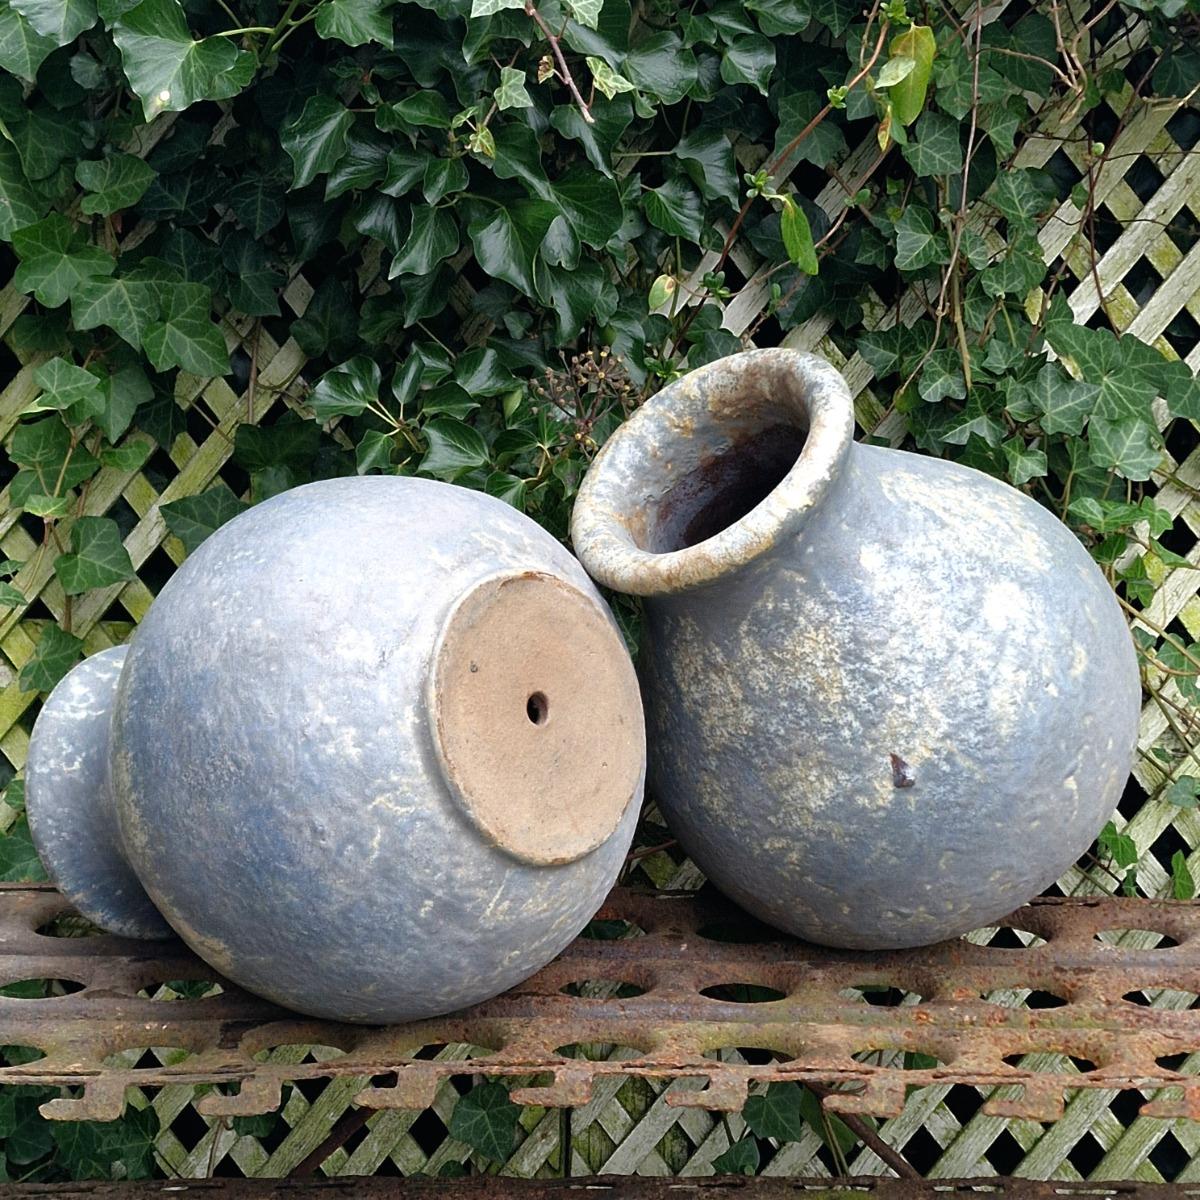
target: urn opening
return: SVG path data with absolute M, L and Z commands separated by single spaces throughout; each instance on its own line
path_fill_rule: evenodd
M 840 374 L 828 362 L 799 351 L 775 349 L 746 352 L 713 362 L 672 383 L 642 406 L 611 438 L 590 469 L 577 497 L 571 531 L 576 553 L 595 580 L 618 591 L 642 595 L 670 594 L 709 584 L 734 573 L 797 532 L 833 486 L 852 443 L 854 422 L 850 392 Z
M 667 493 L 658 509 L 656 522 L 646 547 L 660 553 L 687 549 L 713 537 L 748 515 L 780 485 L 801 455 L 806 439 L 806 430 L 777 423 L 705 460 Z

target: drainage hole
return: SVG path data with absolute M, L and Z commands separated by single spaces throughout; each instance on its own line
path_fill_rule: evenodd
M 545 724 L 548 718 L 548 700 L 543 692 L 533 692 L 528 698 L 526 705 L 526 713 L 530 722 L 539 726 Z

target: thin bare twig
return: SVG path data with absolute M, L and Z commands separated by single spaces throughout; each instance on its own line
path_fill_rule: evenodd
M 919 1179 L 922 1175 L 897 1150 L 887 1144 L 871 1126 L 854 1114 L 838 1113 L 838 1117 L 861 1141 L 902 1178 Z M 834 1090 L 806 1081 L 805 1085 L 823 1102 L 826 1097 L 836 1094 Z
M 587 103 L 578 89 L 565 59 L 558 37 L 553 33 L 536 7 L 532 0 L 526 0 L 524 11 L 538 26 L 549 44 L 558 66 L 559 75 L 571 94 L 585 122 L 590 125 L 596 123 Z

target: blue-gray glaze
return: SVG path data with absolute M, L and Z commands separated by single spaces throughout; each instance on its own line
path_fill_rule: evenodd
M 110 932 L 134 938 L 166 938 L 173 933 L 146 894 L 119 846 L 109 783 L 109 740 L 112 704 L 128 647 L 119 646 L 96 653 L 71 671 L 52 691 L 41 711 L 32 734 L 25 769 L 27 815 L 33 842 L 52 881 L 84 916 Z
M 1007 484 L 946 461 L 853 442 L 851 395 L 836 369 L 809 354 L 769 349 L 738 355 L 701 368 L 653 397 L 609 440 L 580 489 L 572 529 L 576 551 L 597 582 L 646 597 L 644 642 L 639 662 L 650 752 L 648 789 L 687 852 L 719 887 L 756 915 L 809 940 L 853 949 L 921 945 L 991 923 L 1047 887 L 1083 853 L 1114 808 L 1130 771 L 1141 696 L 1134 648 L 1115 597 L 1085 549 L 1051 513 Z M 771 492 L 746 514 L 688 546 L 680 531 L 722 489 L 720 470 L 748 447 L 790 441 L 804 444 L 790 468 L 757 483 Z
M 112 730 L 112 780 L 121 845 L 153 901 L 184 940 L 217 971 L 250 991 L 315 1016 L 380 1024 L 436 1015 L 483 1000 L 519 982 L 559 952 L 593 915 L 617 877 L 633 833 L 645 770 L 636 682 L 608 610 L 579 564 L 550 536 L 502 501 L 448 485 L 394 476 L 323 481 L 295 489 L 248 510 L 207 539 L 165 586 L 135 633 L 118 686 Z M 452 796 L 430 730 L 428 680 L 440 632 L 458 600 L 504 573 L 540 573 L 579 591 L 620 652 L 635 710 L 638 757 L 632 786 L 613 816 L 614 831 L 595 849 L 558 865 L 533 865 L 486 839 Z M 593 771 L 590 762 L 563 762 L 563 773 Z M 584 695 L 590 679 L 573 679 L 570 662 L 561 668 Z

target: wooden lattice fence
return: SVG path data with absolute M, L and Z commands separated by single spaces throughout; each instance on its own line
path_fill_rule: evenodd
M 1078 321 L 1135 335 L 1200 371 L 1200 110 L 1191 101 L 1144 102 L 1130 84 L 1091 113 L 1093 133 L 1083 134 L 1079 106 L 1053 107 L 1019 153 L 1017 166 L 1049 166 L 1066 186 L 1089 178 L 1094 210 L 1084 213 L 1067 197 L 1041 229 L 1040 244 Z M 0 495 L 0 553 L 26 563 L 14 582 L 31 601 L 0 619 L 0 749 L 15 772 L 24 764 L 37 696 L 20 690 L 17 677 L 48 621 L 67 623 L 90 653 L 124 640 L 154 598 L 151 583 L 164 579 L 185 554 L 160 515 L 161 504 L 203 490 L 227 471 L 238 425 L 273 420 L 282 407 L 303 404 L 305 357 L 294 340 L 277 341 L 262 322 L 229 313 L 223 327 L 236 364 L 233 377 L 207 380 L 180 374 L 176 398 L 187 411 L 187 429 L 134 472 L 104 467 L 86 489 L 86 514 L 115 516 L 140 579 L 67 600 L 53 573 L 51 554 L 39 552 L 40 528 Z M 944 1085 L 913 1092 L 901 1117 L 879 1123 L 879 1135 L 942 1178 L 1003 1173 L 1054 1179 L 1200 1180 L 1200 1125 L 1136 1117 L 1137 1101 L 1103 1089 L 1079 1092 L 1055 1125 L 983 1116 L 978 1090 Z M 665 1104 L 665 1091 L 700 1086 L 684 1079 L 665 1088 L 646 1081 L 606 1078 L 587 1105 L 568 1111 L 526 1109 L 522 1115 L 520 1144 L 501 1172 L 523 1176 L 596 1173 L 703 1174 L 744 1128 L 740 1119 Z M 297 1167 L 321 1142 L 367 1080 L 343 1079 L 290 1091 L 279 1124 L 232 1127 L 197 1115 L 192 1086 L 174 1086 L 130 1096 L 134 1105 L 154 1104 L 162 1129 L 156 1145 L 163 1170 L 183 1177 L 225 1172 L 279 1176 Z M 1148 702 L 1142 718 L 1135 778 L 1115 821 L 1138 845 L 1140 887 L 1149 894 L 1169 894 L 1170 856 L 1182 849 L 1194 874 L 1200 871 L 1200 814 L 1157 799 L 1166 779 L 1151 749 L 1173 735 L 1162 707 Z M 470 1160 L 471 1151 L 446 1131 L 459 1091 L 447 1081 L 428 1112 L 381 1111 L 321 1166 L 326 1173 L 429 1172 Z M 1171 439 L 1162 468 L 1154 476 L 1158 504 L 1177 517 L 1173 546 L 1195 569 L 1171 569 L 1145 614 L 1147 629 L 1172 628 L 1200 640 L 1200 445 L 1187 429 Z M 821 313 L 783 335 L 783 344 L 817 351 L 842 368 L 851 384 L 862 434 L 900 442 L 903 424 L 873 388 L 870 364 L 834 336 L 832 318 Z M 769 294 L 768 269 L 740 246 L 731 264 L 748 284 L 727 307 L 724 326 L 738 336 L 769 340 L 776 325 L 763 317 Z M 850 152 L 814 198 L 832 222 L 840 219 L 853 185 L 878 152 L 872 138 Z M 819 1135 L 811 1132 L 778 1150 L 763 1173 L 823 1175 L 837 1169 Z M 932 296 L 917 286 L 898 296 L 877 296 L 865 324 L 872 329 L 925 318 Z M 695 887 L 701 879 L 693 866 L 662 851 L 638 859 L 633 881 L 675 888 Z M 36 393 L 33 358 L 16 364 L 0 396 L 0 438 L 5 438 Z M 1134 22 L 1102 46 L 1099 61 L 1125 62 L 1142 35 Z M 0 293 L 0 334 L 7 333 L 27 303 L 11 284 Z M 294 315 L 302 316 L 313 294 L 312 282 L 297 274 L 282 295 Z M 846 1165 L 853 1175 L 887 1171 L 875 1153 L 864 1149 Z M 1067 894 L 1098 888 L 1096 877 L 1073 869 L 1059 884 Z M 358 277 L 365 293 L 378 283 L 378 258 L 363 262 Z M 170 126 L 166 118 L 149 127 L 138 150 L 145 154 Z M 453 303 L 465 320 L 471 313 L 469 286 L 460 280 Z M 1097 123 L 1112 130 L 1098 159 L 1089 148 Z M 737 149 L 746 167 L 762 161 L 763 149 L 745 145 Z M 271 1057 L 299 1062 L 306 1047 L 281 1047 Z M 1186 1007 L 1192 997 L 1175 992 L 1156 1003 Z M 466 1058 L 467 1047 L 445 1047 L 441 1057 Z M 149 442 L 149 434 L 134 428 L 124 443 Z M 142 225 L 127 235 L 132 246 L 150 232 Z M 694 273 L 695 283 L 713 266 L 713 254 Z M 17 816 L 0 804 L 0 828 Z M 975 227 L 987 237 L 987 217 L 979 211 Z M 463 336 L 487 334 L 477 322 Z

